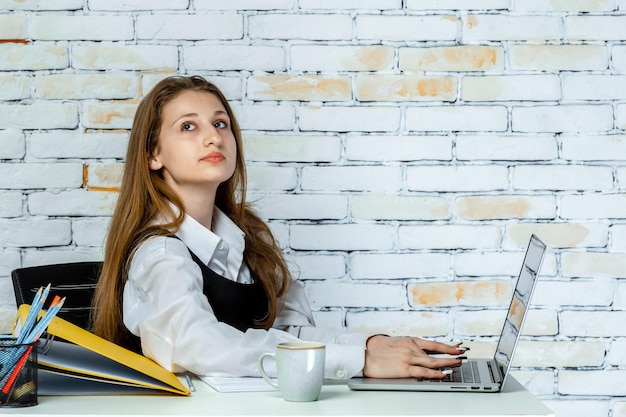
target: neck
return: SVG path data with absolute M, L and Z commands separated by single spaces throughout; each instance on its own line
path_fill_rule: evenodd
M 184 205 L 185 213 L 193 218 L 205 227 L 211 231 L 215 200 L 215 190 L 208 191 L 204 187 L 203 189 L 189 190 L 183 193 L 178 193 Z

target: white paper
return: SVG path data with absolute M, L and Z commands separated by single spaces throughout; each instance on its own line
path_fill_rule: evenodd
M 276 391 L 277 389 L 266 382 L 263 378 L 247 377 L 221 377 L 199 376 L 200 379 L 218 392 L 244 392 L 267 391 Z

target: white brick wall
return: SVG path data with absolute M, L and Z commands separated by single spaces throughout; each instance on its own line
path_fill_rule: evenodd
M 474 355 L 491 354 L 529 233 L 538 233 L 550 246 L 515 366 L 515 376 L 561 416 L 626 416 L 626 329 L 626 45 L 626 0 L 524 1 L 496 0 L 232 0 L 224 3 L 211 0 L 0 0 L 0 331 L 7 332 L 15 309 L 9 276 L 12 270 L 21 266 L 102 258 L 102 247 L 115 201 L 132 117 L 140 98 L 161 78 L 175 73 L 203 75 L 216 83 L 230 100 L 243 129 L 251 199 L 270 225 L 308 293 L 319 324 L 378 333 L 419 335 L 444 340 L 465 340 Z

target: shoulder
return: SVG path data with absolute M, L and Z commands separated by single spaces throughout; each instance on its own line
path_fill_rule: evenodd
M 183 241 L 174 237 L 164 236 L 156 236 L 149 238 L 140 244 L 133 256 L 132 263 L 141 262 L 150 259 L 161 259 L 165 257 L 182 257 L 192 259 L 188 248 Z

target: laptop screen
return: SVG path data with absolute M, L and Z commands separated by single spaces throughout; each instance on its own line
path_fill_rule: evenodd
M 529 305 L 537 276 L 540 270 L 547 246 L 534 235 L 532 235 L 529 243 L 517 282 L 499 342 L 496 349 L 495 357 L 504 375 L 508 373 L 512 356 L 518 341 L 518 337 L 523 325 L 526 311 Z

